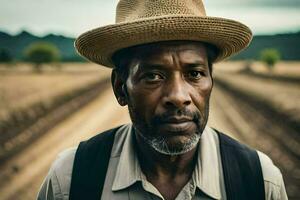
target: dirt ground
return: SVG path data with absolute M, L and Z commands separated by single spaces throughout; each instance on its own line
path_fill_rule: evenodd
M 104 68 L 100 68 L 96 65 L 92 64 L 80 64 L 76 63 L 62 64 L 62 68 L 59 70 L 49 66 L 45 66 L 42 74 L 31 70 L 31 65 L 25 63 L 21 63 L 13 67 L 8 67 L 3 64 L 0 67 L 0 118 L 2 118 L 13 111 L 27 107 L 37 102 L 41 101 L 46 102 L 58 96 L 76 89 L 82 88 L 103 78 L 109 76 L 109 70 Z

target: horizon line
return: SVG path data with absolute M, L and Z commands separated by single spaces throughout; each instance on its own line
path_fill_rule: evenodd
M 65 33 L 53 32 L 43 33 L 45 34 L 34 33 L 34 32 L 27 29 L 21 29 L 21 30 L 16 32 L 0 29 L 0 32 L 7 34 L 11 36 L 17 36 L 23 33 L 27 33 L 33 36 L 41 38 L 49 36 L 49 35 L 60 36 L 68 38 L 76 38 L 76 36 L 72 36 L 72 35 Z M 300 27 L 298 30 L 282 31 L 280 31 L 272 33 L 253 33 L 253 36 L 273 36 L 278 35 L 291 34 L 295 34 L 300 33 Z

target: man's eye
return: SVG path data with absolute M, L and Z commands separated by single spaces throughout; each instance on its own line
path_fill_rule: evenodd
M 201 71 L 192 71 L 188 72 L 188 77 L 191 78 L 198 79 L 202 77 L 203 76 L 205 76 L 205 73 Z
M 163 79 L 163 78 L 160 74 L 152 73 L 147 73 L 144 77 L 145 80 L 150 81 L 154 81 Z

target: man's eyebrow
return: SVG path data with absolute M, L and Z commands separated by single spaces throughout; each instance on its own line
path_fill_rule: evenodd
M 164 65 L 163 64 L 155 63 L 151 63 L 143 62 L 139 64 L 139 67 L 142 67 L 140 68 L 144 70 L 147 69 L 165 69 Z
M 203 62 L 200 61 L 200 62 L 195 61 L 197 62 L 187 63 L 183 63 L 184 66 L 188 68 L 190 68 L 203 67 L 208 68 L 207 64 Z

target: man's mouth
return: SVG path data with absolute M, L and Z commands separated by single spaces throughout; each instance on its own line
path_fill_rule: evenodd
M 191 118 L 183 117 L 172 117 L 164 119 L 160 125 L 162 131 L 171 132 L 187 132 L 192 129 L 195 124 Z

